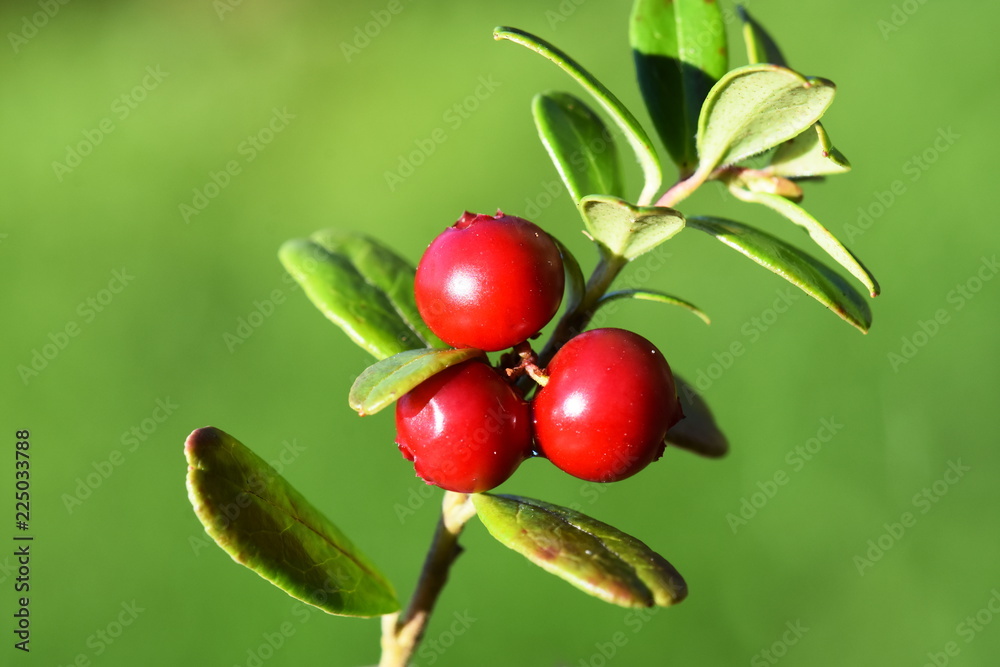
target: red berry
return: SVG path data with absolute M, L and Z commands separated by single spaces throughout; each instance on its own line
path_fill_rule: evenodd
M 476 493 L 494 488 L 509 478 L 531 451 L 531 424 L 529 407 L 517 391 L 491 367 L 479 360 L 470 360 L 449 368 L 429 378 L 399 400 L 396 407 L 397 444 L 404 457 L 413 462 L 417 475 L 429 483 L 455 492 Z
M 666 431 L 683 417 L 670 368 L 662 355 L 652 343 L 637 334 L 619 329 L 607 328 L 588 331 L 572 339 L 558 351 L 547 368 L 548 383 L 538 391 L 533 403 L 535 434 L 540 451 L 563 471 L 582 479 L 597 482 L 617 481 L 633 475 L 663 454 Z
M 496 216 L 466 213 L 433 241 L 423 255 L 416 272 L 415 293 L 418 310 L 427 324 L 440 338 L 453 347 L 471 347 L 489 351 L 503 350 L 525 341 L 545 326 L 556 313 L 562 298 L 564 282 L 563 266 L 558 248 L 547 234 L 530 221 L 498 212 Z

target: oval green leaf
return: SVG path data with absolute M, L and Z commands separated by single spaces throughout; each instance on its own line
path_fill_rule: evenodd
M 821 123 L 816 123 L 813 127 L 779 146 L 772 156 L 767 172 L 776 176 L 790 178 L 814 177 L 848 172 L 852 168 L 846 157 L 834 147 Z
M 640 88 L 654 125 L 683 178 L 693 172 L 697 162 L 695 138 L 700 110 L 711 88 L 728 70 L 726 28 L 718 3 L 701 0 L 636 0 L 632 9 L 629 34 Z
M 743 35 L 746 46 L 749 64 L 767 63 L 787 67 L 787 63 L 776 42 L 760 23 L 755 20 L 742 6 L 737 6 L 743 25 Z
M 675 235 L 684 228 L 684 217 L 680 212 L 668 207 L 638 207 L 618 198 L 603 196 L 587 196 L 579 204 L 589 234 L 606 256 L 631 260 L 652 249 Z
M 582 300 L 586 287 L 584 275 L 578 261 L 572 253 L 561 241 L 550 235 L 559 249 L 564 269 L 567 293 L 564 302 L 564 312 L 572 312 Z
M 610 603 L 625 607 L 669 606 L 684 600 L 688 591 L 682 577 L 668 561 L 637 539 L 579 512 L 533 499 L 507 495 L 475 494 L 472 498 L 479 517 L 491 535 L 504 545 L 524 555 L 527 559 L 585 592 Z
M 767 64 L 747 66 L 730 71 L 712 88 L 701 110 L 697 140 L 699 159 L 698 174 L 703 180 L 718 166 L 732 164 L 765 151 L 800 134 L 819 120 L 832 102 L 836 90 L 832 82 L 817 78 L 807 78 L 787 68 Z
M 513 28 L 500 26 L 494 30 L 494 40 L 507 40 L 525 47 L 543 56 L 558 66 L 580 84 L 609 115 L 623 132 L 634 152 L 643 172 L 645 179 L 644 187 L 639 199 L 640 203 L 649 203 L 653 201 L 662 182 L 662 168 L 648 135 L 629 110 L 595 77 L 565 53 L 546 41 L 530 33 Z
M 317 510 L 267 463 L 231 436 L 216 428 L 206 427 L 192 432 L 186 442 L 185 451 L 188 464 L 187 485 L 190 502 L 209 535 L 237 562 L 247 567 L 294 597 L 334 615 L 372 617 L 397 611 L 399 605 L 392 585 L 340 530 Z
M 736 187 L 731 189 L 735 196 L 745 201 L 764 205 L 785 217 L 805 230 L 813 241 L 866 287 L 873 298 L 880 294 L 880 286 L 872 274 L 850 250 L 841 244 L 839 240 L 811 215 L 796 204 L 781 196 L 759 192 L 753 192 Z
M 362 416 L 371 415 L 390 405 L 399 398 L 413 389 L 425 380 L 449 367 L 473 358 L 486 356 L 482 351 L 472 348 L 460 349 L 425 349 L 405 351 L 384 359 L 369 367 L 358 376 L 350 390 L 349 405 Z
M 380 360 L 408 349 L 444 346 L 421 319 L 415 304 L 413 266 L 382 243 L 363 234 L 334 230 L 322 230 L 305 239 L 294 239 L 284 243 L 278 254 L 287 271 L 296 279 L 312 302 L 324 315 L 338 326 L 358 345 Z
M 841 276 L 802 251 L 773 236 L 749 226 L 729 220 L 707 217 L 696 217 L 687 219 L 688 226 L 701 230 L 800 288 L 863 333 L 868 333 L 872 320 L 871 311 L 865 299 Z
M 674 378 L 684 417 L 667 432 L 666 439 L 667 443 L 709 458 L 718 458 L 724 456 L 729 450 L 728 440 L 717 424 L 707 403 L 692 385 L 676 374 Z
M 623 188 L 614 140 L 599 116 L 590 109 L 579 99 L 567 93 L 555 92 L 535 95 L 532 106 L 533 114 L 540 138 L 575 203 L 587 194 L 604 194 L 621 196 Z
M 710 318 L 703 311 L 693 304 L 683 299 L 655 290 L 633 289 L 627 289 L 606 293 L 597 303 L 597 308 L 615 300 L 626 298 L 651 301 L 682 307 L 695 315 L 706 324 L 711 324 Z

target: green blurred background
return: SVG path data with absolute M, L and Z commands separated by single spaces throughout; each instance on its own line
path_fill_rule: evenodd
M 587 266 L 594 261 L 576 215 L 535 135 L 528 104 L 537 90 L 578 88 L 553 66 L 515 45 L 493 43 L 491 28 L 508 23 L 545 36 L 580 59 L 645 120 L 626 46 L 627 1 L 407 2 L 367 42 L 357 36 L 390 2 L 287 2 L 59 3 L 4 2 L 0 88 L 3 141 L 0 270 L 6 316 L 2 391 L 4 526 L 0 534 L 0 665 L 370 665 L 377 661 L 379 622 L 312 614 L 209 543 L 186 498 L 182 441 L 193 428 L 216 424 L 273 462 L 383 567 L 404 597 L 410 595 L 439 503 L 396 452 L 390 414 L 359 420 L 345 404 L 349 384 L 369 361 L 289 283 L 275 255 L 282 241 L 329 225 L 372 232 L 416 262 L 428 241 L 466 209 L 528 215 L 568 243 Z M 607 487 L 582 484 L 541 461 L 529 461 L 501 490 L 572 505 L 640 537 L 674 563 L 690 583 L 685 603 L 646 617 L 589 598 L 497 544 L 474 521 L 431 628 L 419 665 L 845 665 L 994 664 L 1000 649 L 1000 592 L 996 418 L 1000 282 L 992 280 L 1000 236 L 987 200 L 997 93 L 992 29 L 1000 10 L 993 2 L 758 2 L 748 7 L 775 33 L 795 68 L 837 81 L 839 97 L 823 122 L 855 171 L 807 189 L 806 205 L 862 257 L 883 283 L 870 335 L 862 336 L 804 295 L 781 314 L 771 309 L 787 284 L 702 234 L 687 232 L 668 243 L 665 267 L 643 273 L 641 260 L 625 278 L 687 297 L 713 315 L 711 328 L 678 309 L 627 303 L 606 323 L 634 329 L 658 343 L 677 372 L 710 377 L 705 393 L 733 444 L 730 456 L 714 462 L 675 450 L 638 477 Z M 33 477 L 30 655 L 13 650 L 13 450 L 16 428 L 31 430 Z M 680 208 L 752 222 L 803 245 L 792 225 L 707 189 Z M 445 137 L 400 184 L 386 180 L 438 127 Z M 48 345 L 52 357 L 36 376 L 18 372 Z M 735 65 L 745 62 L 735 22 L 730 27 Z M 277 650 L 260 649 L 284 627 L 293 629 Z M 735 341 L 746 351 L 728 363 L 719 360 Z M 234 344 L 242 319 L 260 324 Z

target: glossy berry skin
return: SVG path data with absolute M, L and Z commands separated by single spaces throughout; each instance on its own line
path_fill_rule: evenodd
M 468 493 L 487 491 L 507 480 L 531 451 L 531 423 L 528 403 L 493 368 L 478 360 L 470 360 L 449 368 L 433 376 L 402 397 L 396 404 L 397 444 L 405 459 L 413 461 L 417 475 L 427 482 L 452 491 Z
M 535 435 L 540 452 L 560 469 L 576 477 L 593 482 L 612 482 L 630 477 L 663 455 L 665 432 L 683 417 L 670 368 L 662 355 L 652 343 L 637 334 L 620 329 L 607 328 L 588 331 L 573 338 L 558 351 L 547 368 L 548 382 L 537 394 L 533 402 Z
M 563 266 L 558 248 L 547 234 L 530 221 L 498 212 L 496 216 L 466 213 L 453 225 L 440 234 L 427 248 L 416 270 L 415 293 L 418 310 L 432 331 L 452 347 L 471 347 L 489 351 L 504 350 L 522 342 L 539 332 L 554 316 L 561 302 L 564 284 Z

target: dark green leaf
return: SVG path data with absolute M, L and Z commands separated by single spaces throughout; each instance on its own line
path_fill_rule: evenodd
M 817 245 L 867 287 L 872 297 L 879 296 L 880 287 L 872 274 L 849 249 L 842 245 L 836 237 L 806 211 L 794 203 L 778 195 L 750 191 L 737 188 L 732 188 L 733 193 L 742 200 L 763 205 L 777 212 L 805 230 Z
M 859 293 L 838 274 L 802 251 L 769 234 L 743 224 L 723 219 L 706 217 L 696 217 L 687 219 L 688 226 L 698 229 L 710 235 L 764 267 L 789 281 L 820 302 L 863 333 L 867 333 L 871 323 L 871 311 L 863 296 Z
M 683 600 L 687 592 L 685 581 L 673 566 L 643 543 L 617 529 L 576 511 L 536 500 L 516 496 L 476 494 L 472 498 L 479 517 L 493 537 L 506 546 L 520 553 L 537 565 L 586 592 L 607 602 L 625 607 L 669 606 Z
M 639 199 L 640 203 L 651 203 L 656 195 L 662 182 L 662 171 L 657 155 L 647 134 L 629 110 L 595 77 L 569 56 L 543 39 L 524 31 L 507 27 L 497 27 L 494 31 L 494 39 L 510 41 L 526 47 L 551 61 L 562 69 L 588 91 L 591 95 L 620 128 L 631 146 L 642 169 L 645 179 L 644 187 Z
M 726 31 L 718 3 L 701 0 L 636 0 L 633 6 L 630 23 L 630 39 L 641 91 L 652 119 L 662 140 L 684 178 L 693 171 L 697 162 L 695 139 L 701 107 L 709 91 L 728 69 Z
M 399 398 L 413 389 L 425 380 L 447 368 L 473 358 L 485 356 L 482 351 L 471 348 L 460 349 L 425 349 L 405 351 L 380 361 L 364 370 L 355 381 L 349 393 L 349 405 L 362 416 L 371 415 L 390 405 Z
M 715 86 L 709 94 L 701 111 L 697 141 L 699 158 L 698 176 L 704 180 L 717 166 L 735 163 L 765 151 L 800 134 L 819 120 L 833 100 L 835 88 L 833 83 L 823 79 L 805 77 L 791 70 L 774 65 L 751 65 L 730 71 Z
M 723 457 L 728 451 L 729 447 L 728 440 L 716 424 L 714 417 L 706 402 L 693 386 L 675 373 L 674 379 L 684 415 L 684 418 L 668 431 L 666 438 L 668 444 L 711 458 Z
M 737 7 L 743 23 L 743 34 L 747 50 L 749 64 L 767 63 L 787 67 L 787 63 L 775 41 L 770 35 L 741 5 Z
M 585 195 L 594 194 L 623 195 L 620 170 L 614 141 L 600 117 L 577 98 L 567 93 L 555 92 L 536 95 L 533 102 L 533 114 L 540 137 L 575 203 Z
M 632 289 L 627 289 L 607 293 L 598 301 L 597 306 L 598 307 L 618 299 L 627 298 L 652 301 L 678 306 L 686 309 L 698 317 L 707 324 L 711 324 L 710 318 L 700 309 L 691 303 L 683 299 L 654 290 Z
M 805 131 L 796 137 L 781 144 L 773 154 L 767 172 L 777 176 L 789 178 L 811 177 L 843 173 L 851 170 L 851 165 L 845 156 L 833 146 L 821 123 L 816 123 L 812 128 Z
M 414 267 L 382 243 L 363 234 L 333 230 L 324 230 L 314 234 L 308 239 L 292 239 L 280 248 L 279 256 L 286 269 L 302 286 L 308 296 L 324 315 L 336 324 L 357 344 L 380 360 L 405 350 L 444 346 L 422 320 L 416 308 L 414 294 Z
M 251 569 L 292 596 L 332 614 L 351 616 L 378 616 L 396 611 L 399 607 L 393 587 L 368 559 L 359 552 L 343 533 L 317 510 L 267 463 L 231 436 L 214 427 L 197 429 L 187 439 L 185 449 L 188 464 L 187 485 L 190 501 L 209 535 L 237 562 Z
M 684 217 L 679 211 L 665 207 L 636 207 L 620 199 L 604 196 L 587 196 L 579 204 L 588 232 L 606 256 L 623 258 L 629 261 L 652 249 L 681 231 L 684 226 Z
M 572 312 L 583 298 L 586 286 L 584 277 L 578 261 L 575 257 L 563 243 L 554 237 L 550 236 L 559 249 L 566 278 L 567 295 L 564 301 L 565 312 Z

